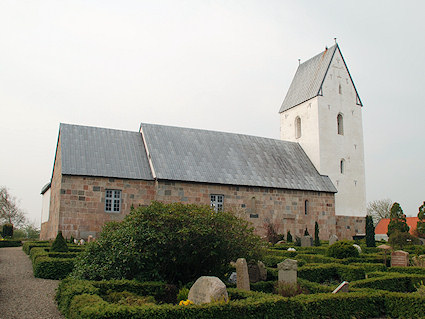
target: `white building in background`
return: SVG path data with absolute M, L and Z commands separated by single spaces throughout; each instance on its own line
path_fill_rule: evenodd
M 335 45 L 305 62 L 300 64 L 279 112 L 281 117 L 281 139 L 299 143 L 307 154 L 320 174 L 329 176 L 338 191 L 335 197 L 335 209 L 336 215 L 349 216 L 366 216 L 366 210 L 364 154 L 362 119 L 362 103 L 341 52 L 339 46 Z

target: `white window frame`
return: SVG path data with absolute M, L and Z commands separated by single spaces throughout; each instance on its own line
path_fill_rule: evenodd
M 106 189 L 105 196 L 105 212 L 112 213 L 119 213 L 121 210 L 122 193 L 121 190 L 111 189 Z
M 223 211 L 224 195 L 218 194 L 211 194 L 210 197 L 210 206 L 215 210 L 213 211 L 218 212 Z

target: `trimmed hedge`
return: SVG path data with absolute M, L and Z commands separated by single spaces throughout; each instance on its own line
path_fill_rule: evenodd
M 28 255 L 29 255 L 32 248 L 37 247 L 50 247 L 50 242 L 48 241 L 37 241 L 35 242 L 25 242 L 23 245 L 23 251 Z
M 115 286 L 124 289 L 142 284 L 132 281 L 120 281 L 120 284 L 104 281 L 100 283 L 68 279 L 61 282 L 58 289 L 56 298 L 62 313 L 68 318 L 100 319 L 105 318 L 132 318 L 136 319 L 147 318 L 158 319 L 185 318 L 215 318 L 219 319 L 230 318 L 266 318 L 270 319 L 287 318 L 372 318 L 386 316 L 408 318 L 422 317 L 425 310 L 425 297 L 415 294 L 406 294 L 393 292 L 364 290 L 355 292 L 334 294 L 326 293 L 321 293 L 310 295 L 301 295 L 291 298 L 285 298 L 278 295 L 268 294 L 253 291 L 247 292 L 232 288 L 228 289 L 230 299 L 229 303 L 217 302 L 208 304 L 183 306 L 168 304 L 149 304 L 137 306 L 110 303 L 102 299 L 104 292 Z M 147 287 L 166 286 L 161 283 L 142 283 Z M 140 296 L 145 292 L 137 291 Z M 151 294 L 155 295 L 155 288 Z
M 325 263 L 323 264 L 331 263 L 335 263 L 339 261 L 336 258 L 324 256 L 323 255 L 303 254 L 298 254 L 295 259 L 297 259 L 300 263 L 300 261 L 304 261 L 304 263 Z M 299 266 L 301 265 L 299 264 L 298 264 Z
M 421 267 L 392 267 L 388 268 L 389 273 L 390 272 L 400 273 L 413 274 L 418 274 L 425 275 L 425 268 Z
M 409 274 L 399 274 L 393 273 L 388 275 L 375 277 L 370 278 L 350 283 L 351 286 L 357 288 L 369 288 L 381 290 L 385 290 L 395 292 L 412 292 L 416 291 L 415 286 L 418 282 L 425 281 L 425 275 Z
M 33 268 L 34 276 L 38 278 L 51 279 L 62 279 L 66 277 L 70 273 L 71 273 L 74 267 L 75 258 L 52 258 L 48 256 L 43 255 L 37 257 L 33 263 Z
M 358 267 L 362 269 L 367 273 L 374 272 L 383 272 L 387 271 L 387 267 L 383 264 L 379 263 L 351 263 L 348 265 Z
M 354 281 L 366 278 L 365 277 L 365 271 L 360 267 L 353 266 L 334 263 L 335 264 L 328 264 L 306 265 L 298 269 L 298 277 L 305 279 L 312 282 L 322 283 L 328 281 Z
M 5 247 L 17 247 L 22 246 L 22 242 L 20 240 L 16 240 L 4 239 L 5 240 L 0 240 L 0 248 Z

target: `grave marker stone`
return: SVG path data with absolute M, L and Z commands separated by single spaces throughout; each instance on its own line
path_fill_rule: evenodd
M 338 236 L 337 236 L 334 234 L 330 236 L 329 241 L 329 246 L 333 244 L 339 240 Z
M 209 303 L 215 301 L 221 300 L 228 301 L 228 295 L 225 284 L 217 277 L 207 276 L 203 276 L 198 278 L 191 288 L 188 295 L 188 299 L 195 304 L 200 304 Z
M 266 281 L 267 279 L 267 270 L 265 265 L 262 261 L 258 261 L 258 265 L 260 276 L 260 281 Z
M 399 251 L 394 251 L 391 255 L 391 267 L 399 266 L 403 267 L 407 267 L 409 264 L 409 253 L 401 250 L 397 250 Z
M 307 235 L 308 236 L 303 236 L 301 239 L 301 247 L 309 247 L 313 246 L 313 238 L 311 236 Z
M 278 279 L 279 283 L 281 282 L 290 284 L 297 283 L 297 261 L 292 259 L 285 259 L 285 260 L 277 265 L 278 271 Z
M 250 290 L 250 286 L 248 270 L 247 263 L 245 259 L 246 258 L 238 258 L 236 262 L 237 283 L 237 288 L 243 290 L 245 290 L 249 291 Z

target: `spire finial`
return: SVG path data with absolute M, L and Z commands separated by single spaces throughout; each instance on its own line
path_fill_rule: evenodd
M 337 39 L 338 38 L 334 37 L 335 44 L 337 44 Z

